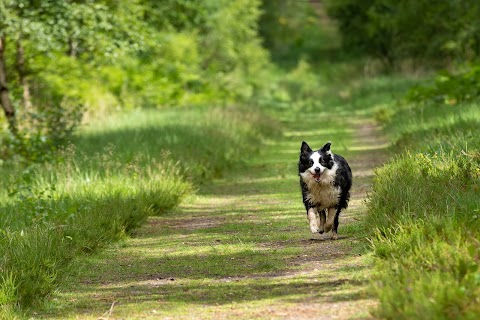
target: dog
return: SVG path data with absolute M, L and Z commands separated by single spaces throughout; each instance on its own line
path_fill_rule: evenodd
M 311 232 L 323 234 L 332 231 L 332 239 L 338 239 L 338 234 L 339 216 L 342 209 L 346 209 L 350 198 L 350 191 L 353 179 L 351 170 L 346 160 L 341 156 L 330 152 L 331 142 L 326 143 L 320 150 L 313 151 L 304 140 L 301 146 L 298 166 L 303 202 L 305 206 Z

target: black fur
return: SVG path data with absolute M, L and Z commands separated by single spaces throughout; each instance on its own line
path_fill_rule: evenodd
M 352 172 L 347 162 L 342 156 L 329 152 L 331 144 L 330 142 L 326 144 L 320 149 L 315 151 L 310 148 L 306 142 L 302 142 L 298 164 L 298 168 L 300 179 L 300 183 L 304 205 L 307 211 L 311 208 L 317 208 L 319 214 L 324 222 L 328 209 L 332 208 L 336 209 L 332 230 L 335 233 L 337 233 L 339 222 L 339 217 L 341 210 L 347 208 L 350 197 L 350 191 L 352 184 Z M 311 184 L 310 188 L 320 188 L 319 190 L 332 187 L 340 189 L 338 199 L 330 199 L 330 204 L 326 205 L 321 203 L 317 203 L 307 198 L 311 191 L 301 174 L 308 177 L 305 172 L 310 169 L 314 170 L 312 156 L 317 151 L 320 156 L 318 162 L 319 166 L 330 170 L 337 164 L 335 175 L 332 182 L 326 186 L 318 184 Z M 322 228 L 319 233 L 323 233 Z

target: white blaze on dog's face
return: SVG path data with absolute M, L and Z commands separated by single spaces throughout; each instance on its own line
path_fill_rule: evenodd
M 322 148 L 317 151 L 313 151 L 307 146 L 309 149 L 305 148 L 303 160 L 303 167 L 305 171 L 300 175 L 304 178 L 308 180 L 312 179 L 317 183 L 321 182 L 326 171 L 331 170 L 334 165 L 334 159 L 333 155 L 330 150 L 331 143 L 329 142 Z
M 308 172 L 309 171 L 316 182 L 320 182 L 321 178 L 322 175 L 327 168 L 321 164 L 321 157 L 320 153 L 316 151 L 310 157 L 310 163 L 312 164 L 310 168 L 308 168 Z

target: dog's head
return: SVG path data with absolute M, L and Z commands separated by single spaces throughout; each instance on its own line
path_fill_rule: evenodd
M 330 150 L 331 142 L 329 142 L 320 149 L 314 152 L 304 140 L 300 149 L 299 174 L 304 178 L 312 178 L 318 183 L 322 180 L 322 176 L 326 169 L 331 170 L 334 164 L 334 159 L 333 155 Z

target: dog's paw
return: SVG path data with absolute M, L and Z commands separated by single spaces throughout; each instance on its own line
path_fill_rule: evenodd
M 325 231 L 323 226 L 318 228 L 318 232 L 319 234 L 323 234 Z
M 314 226 L 310 226 L 311 232 L 312 234 L 316 234 L 320 232 L 319 231 L 318 227 Z
M 331 237 L 332 240 L 337 240 L 338 238 L 338 234 L 337 233 L 333 231 Z
M 334 225 L 327 222 L 324 227 L 324 232 L 326 233 L 330 231 L 332 228 L 333 226 Z

